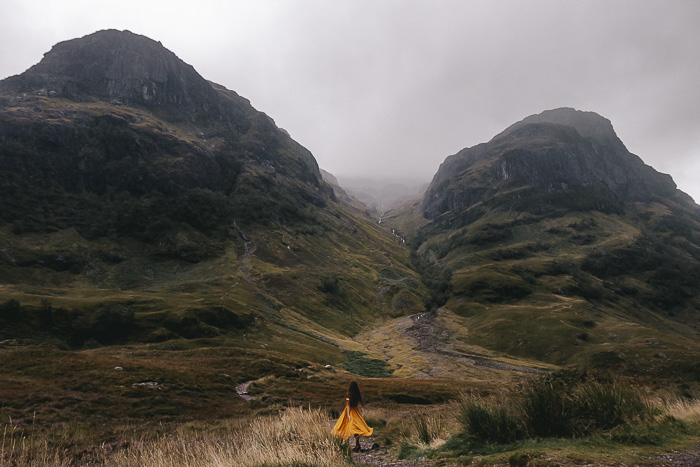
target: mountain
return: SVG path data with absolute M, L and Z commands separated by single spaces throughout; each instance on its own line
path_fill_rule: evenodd
M 264 114 L 253 109 L 248 101 L 220 86 L 209 83 L 159 43 L 129 32 L 105 31 L 56 45 L 40 62 L 22 74 L 6 79 L 0 84 L 3 112 L 0 127 L 2 133 L 3 195 L 19 202 L 4 206 L 3 220 L 26 232 L 46 228 L 47 221 L 28 214 L 23 203 L 32 198 L 44 200 L 31 204 L 47 206 L 56 228 L 71 226 L 103 236 L 109 229 L 129 235 L 169 243 L 180 228 L 169 225 L 182 222 L 183 210 L 201 214 L 188 219 L 191 228 L 209 234 L 227 227 L 207 224 L 205 209 L 221 210 L 226 216 L 224 223 L 253 221 L 291 221 L 302 215 L 297 199 L 322 207 L 326 198 L 320 180 L 320 172 L 313 156 Z M 86 194 L 118 193 L 126 199 L 118 201 L 119 207 L 97 206 Z M 118 212 L 131 201 L 147 198 L 146 206 L 126 208 L 126 212 Z M 146 230 L 132 228 L 143 224 L 148 217 Z M 211 254 L 207 248 L 192 257 Z M 56 196 L 56 189 L 66 196 Z
M 387 215 L 385 221 L 412 241 L 415 265 L 421 270 L 431 292 L 433 306 L 463 316 L 470 331 L 467 342 L 501 352 L 557 364 L 618 365 L 640 374 L 671 367 L 680 372 L 684 362 L 697 357 L 700 310 L 700 208 L 685 194 L 677 189 L 670 176 L 659 173 L 628 151 L 616 135 L 610 121 L 594 113 L 562 108 L 527 117 L 488 141 L 447 157 L 434 177 L 422 201 Z
M 424 211 L 429 218 L 435 218 L 448 211 L 461 211 L 485 199 L 524 189 L 550 192 L 549 200 L 541 200 L 543 210 L 554 209 L 556 204 L 575 192 L 581 203 L 599 203 L 590 207 L 606 210 L 621 210 L 624 205 L 637 201 L 649 201 L 656 197 L 667 199 L 691 208 L 694 204 L 688 196 L 678 191 L 670 176 L 656 172 L 638 157 L 630 153 L 616 135 L 610 122 L 594 113 L 563 108 L 544 112 L 527 118 L 511 126 L 487 143 L 463 150 L 445 160 L 431 183 L 424 201 Z M 568 199 L 562 207 L 569 209 Z
M 272 334 L 279 349 L 298 343 L 305 358 L 338 364 L 345 358 L 339 343 L 373 320 L 422 310 L 424 290 L 408 259 L 408 250 L 391 233 L 353 207 L 339 202 L 322 177 L 313 155 L 238 94 L 206 80 L 157 41 L 126 31 L 107 30 L 57 44 L 40 62 L 23 73 L 0 81 L 0 283 L 0 307 L 15 325 L 1 327 L 1 338 L 47 339 L 66 349 L 111 344 L 168 342 L 172 347 L 197 338 L 246 345 L 258 341 L 269 348 Z

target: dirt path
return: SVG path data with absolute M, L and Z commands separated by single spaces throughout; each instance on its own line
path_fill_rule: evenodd
M 361 438 L 361 452 L 353 452 L 352 456 L 354 462 L 375 465 L 382 467 L 427 467 L 429 464 L 412 461 L 401 460 L 397 460 L 393 458 L 385 447 L 380 447 L 371 436 L 367 438 Z M 351 440 L 351 445 L 354 446 L 354 440 Z
M 654 465 L 690 467 L 695 467 L 700 466 L 700 444 L 694 450 L 690 451 L 677 452 L 670 454 L 657 456 L 650 459 Z

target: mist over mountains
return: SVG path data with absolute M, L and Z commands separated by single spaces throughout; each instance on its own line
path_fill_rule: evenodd
M 367 177 L 353 177 L 341 176 L 335 183 L 370 208 L 375 210 L 381 214 L 410 200 L 422 197 L 428 186 L 428 182 L 408 179 L 387 179 Z

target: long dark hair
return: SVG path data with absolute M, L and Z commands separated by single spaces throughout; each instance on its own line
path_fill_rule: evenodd
M 362 398 L 358 385 L 356 381 L 352 380 L 349 384 L 347 395 L 346 397 L 349 399 L 349 403 L 350 407 L 356 407 L 360 404 L 364 404 Z

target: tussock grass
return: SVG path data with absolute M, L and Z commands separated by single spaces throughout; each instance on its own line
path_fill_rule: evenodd
M 605 430 L 628 422 L 652 420 L 655 413 L 655 409 L 648 396 L 643 393 L 639 388 L 613 381 L 612 383 L 591 382 L 581 386 L 576 396 L 578 403 L 578 409 L 581 415 L 589 420 L 589 426 Z
M 465 431 L 483 442 L 509 443 L 524 437 L 526 433 L 523 425 L 522 418 L 513 402 L 506 399 L 506 403 L 498 404 L 494 399 L 485 399 L 480 396 L 472 394 L 462 394 L 459 403 L 459 411 L 457 417 Z
M 696 423 L 700 423 L 700 400 L 694 399 L 675 399 L 677 400 L 666 401 L 663 405 L 664 413 L 669 416 L 677 420 Z
M 412 424 L 412 434 L 422 443 L 426 445 L 430 445 L 435 441 L 441 439 L 445 431 L 445 422 L 443 416 L 438 413 L 423 411 L 414 414 L 411 420 Z
M 667 399 L 654 398 L 643 388 L 613 377 L 601 378 L 572 378 L 565 375 L 557 375 L 534 380 L 522 387 L 489 396 L 477 393 L 462 394 L 457 403 L 456 418 L 460 424 L 460 432 L 453 435 L 438 449 L 412 450 L 411 457 L 425 456 L 445 462 L 469 463 L 478 460 L 483 465 L 546 465 L 557 463 L 607 465 L 612 461 L 628 464 L 646 463 L 662 455 L 694 448 L 700 433 L 700 401 L 693 399 Z
M 653 421 L 656 410 L 647 395 L 638 388 L 616 381 L 574 381 L 564 378 L 543 377 L 527 384 L 522 393 L 502 394 L 498 398 L 484 399 L 477 395 L 462 395 L 460 402 L 460 421 L 466 434 L 482 442 L 491 443 L 507 443 L 530 437 L 567 437 L 571 438 L 589 436 L 623 425 Z
M 27 436 L 25 432 L 14 424 L 10 417 L 9 424 L 4 424 L 0 429 L 2 433 L 0 437 L 0 465 L 42 466 L 46 465 L 59 466 L 70 465 L 69 454 L 66 448 L 58 448 L 50 445 L 48 440 Z

